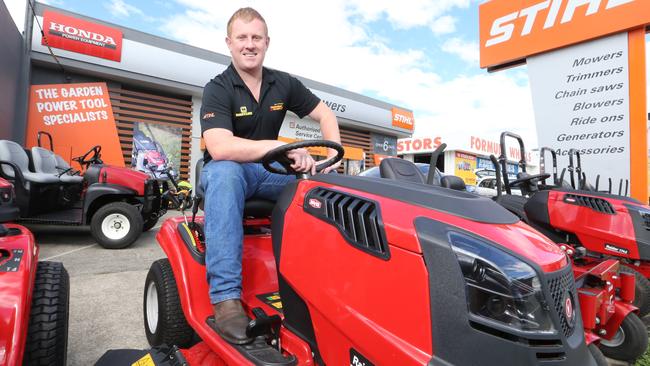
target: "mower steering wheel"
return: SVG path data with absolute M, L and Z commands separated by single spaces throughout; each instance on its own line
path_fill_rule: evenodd
M 287 175 L 299 175 L 303 173 L 297 171 L 290 166 L 294 162 L 286 156 L 286 153 L 292 150 L 296 149 L 312 147 L 324 147 L 333 149 L 337 151 L 337 155 L 323 162 L 317 162 L 316 167 L 316 172 L 320 172 L 324 169 L 333 165 L 341 160 L 344 155 L 344 150 L 342 146 L 336 142 L 325 140 L 307 140 L 286 144 L 278 147 L 266 153 L 266 154 L 262 159 L 262 163 L 265 169 L 273 173 Z M 285 169 L 283 170 L 279 169 L 271 165 L 275 162 L 277 162 Z
M 530 184 L 534 180 L 544 180 L 550 177 L 551 175 L 547 173 L 543 173 L 545 174 L 539 174 L 527 176 L 519 179 L 517 179 L 511 182 L 509 182 L 509 187 L 514 188 L 519 187 L 525 184 Z
M 93 147 L 83 155 L 79 157 L 74 158 L 73 160 L 78 162 L 82 166 L 88 166 L 93 163 L 100 164 L 104 163 L 100 160 L 101 145 L 96 145 Z M 87 157 L 92 154 L 90 158 Z

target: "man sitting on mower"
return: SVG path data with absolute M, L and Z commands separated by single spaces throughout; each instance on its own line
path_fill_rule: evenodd
M 207 278 L 210 289 L 209 296 L 214 309 L 217 332 L 230 343 L 243 344 L 249 342 L 245 331 L 249 321 L 241 305 L 241 285 L 243 228 L 242 221 L 245 200 L 253 197 L 274 200 L 293 176 L 274 174 L 265 170 L 259 161 L 269 151 L 285 143 L 276 140 L 288 109 L 302 118 L 306 115 L 319 122 L 325 139 L 340 142 L 337 120 L 333 112 L 299 81 L 287 73 L 266 68 L 262 65 L 269 42 L 267 26 L 261 15 L 252 8 L 243 8 L 236 11 L 228 21 L 226 43 L 232 56 L 232 65 L 205 85 L 202 102 L 201 115 L 202 135 L 206 143 L 205 161 L 200 180 L 205 192 L 205 225 Z M 292 168 L 299 172 L 315 174 L 315 163 L 306 149 L 296 149 L 287 153 L 287 158 L 293 161 Z M 338 167 L 338 163 L 322 171 L 326 173 Z M 328 157 L 336 156 L 335 150 L 329 150 Z

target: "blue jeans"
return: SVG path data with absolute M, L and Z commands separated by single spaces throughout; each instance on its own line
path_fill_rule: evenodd
M 212 304 L 231 299 L 239 299 L 241 295 L 242 271 L 243 215 L 244 201 L 253 197 L 266 199 L 275 201 L 287 183 L 295 179 L 294 175 L 282 175 L 270 173 L 259 163 L 241 163 L 230 161 L 211 161 L 203 167 L 200 179 L 201 184 L 204 190 L 204 200 L 206 253 L 205 258 L 208 282 L 210 287 L 209 296 Z

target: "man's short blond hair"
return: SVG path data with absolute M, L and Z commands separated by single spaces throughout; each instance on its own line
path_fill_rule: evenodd
M 241 8 L 234 12 L 227 24 L 227 34 L 230 38 L 232 31 L 232 25 L 236 19 L 240 19 L 247 23 L 251 22 L 255 19 L 259 19 L 264 25 L 266 35 L 268 36 L 268 28 L 266 23 L 264 19 L 259 12 L 254 9 L 250 7 L 244 7 L 246 8 Z

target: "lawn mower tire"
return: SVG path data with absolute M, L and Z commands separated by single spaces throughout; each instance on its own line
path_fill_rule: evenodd
M 596 366 L 608 366 L 609 364 L 606 357 L 598 347 L 596 344 L 592 343 L 588 345 L 588 347 L 589 351 L 596 362 Z
M 61 262 L 38 262 L 32 298 L 31 309 L 23 362 L 24 366 L 43 365 L 63 366 L 66 365 L 69 310 L 69 275 Z
M 143 220 L 137 207 L 126 202 L 114 202 L 105 205 L 99 208 L 92 217 L 91 222 L 91 233 L 94 239 L 103 247 L 107 249 L 120 249 L 125 248 L 132 244 L 139 236 L 143 230 Z
M 620 271 L 626 273 L 630 273 L 634 274 L 635 280 L 635 297 L 633 305 L 639 308 L 639 317 L 643 318 L 650 313 L 650 281 L 646 278 L 639 272 L 629 267 L 622 265 Z
M 147 340 L 152 347 L 159 346 L 163 344 L 176 345 L 182 348 L 189 348 L 195 340 L 193 329 L 189 326 L 182 310 L 177 286 L 170 263 L 167 257 L 156 261 L 152 264 L 146 277 L 143 303 L 144 323 Z
M 648 340 L 646 327 L 642 320 L 634 313 L 630 313 L 624 319 L 614 337 L 610 340 L 601 339 L 600 344 L 600 348 L 605 356 L 614 359 L 623 361 L 632 362 L 644 354 L 648 347 Z

